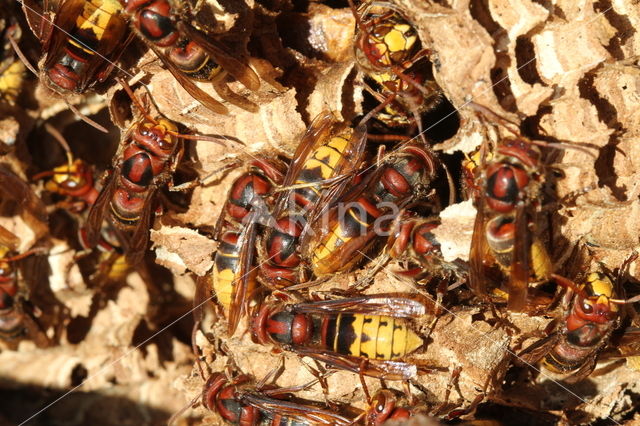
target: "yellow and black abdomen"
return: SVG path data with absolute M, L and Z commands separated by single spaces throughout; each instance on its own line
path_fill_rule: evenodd
M 321 195 L 322 187 L 321 182 L 337 177 L 342 165 L 350 161 L 345 157 L 345 153 L 350 146 L 351 128 L 348 133 L 343 134 L 333 137 L 316 149 L 302 166 L 301 171 L 294 183 L 297 186 L 304 186 L 294 190 L 295 198 L 296 203 L 306 209 L 309 209 L 317 202 Z
M 168 48 L 167 55 L 177 67 L 191 78 L 201 81 L 211 81 L 223 71 L 220 65 L 216 63 L 202 47 L 195 42 L 183 37 L 176 42 L 175 46 Z
M 110 281 L 118 282 L 124 279 L 129 271 L 130 271 L 131 267 L 127 261 L 125 255 L 122 254 L 117 256 L 117 257 L 111 266 L 108 273 L 108 277 Z
M 123 21 L 120 15 L 122 8 L 118 0 L 85 0 L 83 11 L 76 19 L 76 31 L 74 31 L 74 38 L 69 39 L 69 44 L 74 47 L 83 51 L 88 55 L 95 55 L 94 51 L 100 48 L 102 40 L 106 37 L 112 37 L 113 34 L 108 33 L 114 26 L 113 20 Z M 73 39 L 78 39 L 82 44 Z M 120 26 L 118 21 L 116 27 Z
M 559 374 L 567 374 L 575 371 L 581 367 L 587 359 L 586 356 L 576 360 L 570 360 L 558 354 L 551 352 L 544 357 L 542 363 L 546 369 L 554 373 Z
M 530 249 L 531 264 L 533 276 L 536 281 L 541 281 L 549 279 L 549 278 L 553 272 L 553 265 L 549 253 L 544 244 L 538 237 L 534 237 Z
M 128 31 L 128 23 L 122 14 L 122 7 L 119 0 L 87 0 L 82 4 L 82 8 L 78 13 L 73 27 L 69 29 L 59 29 L 66 32 L 66 40 L 59 51 L 49 52 L 45 65 L 45 72 L 50 82 L 60 91 L 68 91 L 80 93 L 93 83 L 104 80 L 113 60 L 115 60 L 123 47 Z
M 9 63 L 0 75 L 0 98 L 4 101 L 12 105 L 16 102 L 18 96 L 24 79 L 25 71 L 25 65 L 19 60 L 14 60 L 13 62 Z M 0 67 L 4 68 L 5 64 L 0 64 Z
M 569 331 L 561 337 L 551 350 L 543 358 L 542 363 L 546 369 L 558 374 L 566 374 L 574 372 L 583 367 L 586 363 L 590 363 L 601 349 L 608 338 L 610 334 L 610 330 L 607 326 L 597 325 L 588 323 L 583 326 L 573 331 Z
M 355 203 L 347 208 L 345 212 L 338 212 L 338 218 L 329 222 L 329 231 L 311 244 L 314 248 L 311 254 L 311 264 L 314 275 L 318 277 L 333 273 L 346 271 L 359 262 L 366 252 L 367 246 L 359 237 L 368 235 L 376 220 L 381 213 L 375 206 L 364 197 L 360 197 Z
M 219 303 L 226 311 L 230 308 L 233 296 L 234 288 L 234 281 L 238 279 L 237 275 L 240 264 L 240 254 L 242 247 L 239 243 L 239 234 L 235 232 L 226 232 L 223 235 L 214 259 L 214 264 L 212 282 L 212 289 Z
M 404 319 L 378 315 L 350 314 L 340 314 L 336 316 L 323 319 L 322 332 L 322 341 L 326 348 L 341 354 L 380 360 L 391 360 L 401 358 L 408 354 L 413 352 L 423 345 L 423 339 L 408 327 L 408 322 Z
M 508 273 L 511 269 L 515 242 L 515 216 L 511 215 L 497 215 L 488 221 L 486 227 L 486 236 L 488 244 L 492 254 L 503 271 Z M 528 248 L 531 268 L 531 273 L 533 281 L 540 281 L 547 280 L 553 271 L 552 263 L 548 252 L 540 238 L 533 236 L 530 244 Z

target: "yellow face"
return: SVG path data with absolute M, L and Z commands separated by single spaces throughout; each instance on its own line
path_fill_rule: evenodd
M 614 298 L 614 284 L 608 276 L 602 273 L 594 272 L 588 275 L 586 280 L 589 287 L 591 288 L 593 296 L 584 300 L 584 303 L 593 306 L 597 304 L 608 305 L 610 310 L 613 312 L 618 312 L 618 305 L 614 303 L 609 303 L 609 299 Z
M 378 39 L 376 45 L 384 54 L 384 63 L 389 66 L 393 65 L 396 60 L 400 58 L 407 60 L 410 53 L 417 41 L 417 37 L 412 27 L 407 24 L 396 23 L 396 24 L 390 26 L 382 38 Z
M 134 127 L 137 126 L 137 132 L 144 138 L 150 138 L 151 142 L 160 149 L 166 152 L 173 150 L 177 143 L 177 138 L 178 128 L 176 124 L 171 121 L 161 117 L 156 117 L 153 123 L 147 119 L 138 122 Z
M 473 175 L 477 169 L 477 167 L 481 164 L 482 160 L 481 150 L 478 148 L 473 152 L 469 154 L 465 153 L 465 158 L 463 161 L 463 167 L 466 173 Z M 492 152 L 488 151 L 485 155 L 485 162 L 489 162 L 492 160 L 493 156 Z
M 404 69 L 410 66 L 419 44 L 419 40 L 416 30 L 404 17 L 394 10 L 381 7 L 371 7 L 363 15 L 363 23 L 366 29 L 361 35 L 361 48 L 365 56 L 375 68 L 386 68 L 394 66 Z
M 86 184 L 82 170 L 84 167 L 82 160 L 75 160 L 71 166 L 67 164 L 54 168 L 53 182 L 57 185 L 62 186 L 68 189 L 71 188 L 79 188 Z
M 176 124 L 169 120 L 164 118 L 158 118 L 157 121 L 158 122 L 157 126 L 161 128 L 166 132 L 178 133 L 178 129 Z
M 365 57 L 378 69 L 389 68 L 395 66 L 405 69 L 411 65 L 411 52 L 417 40 L 417 36 L 407 36 L 404 31 L 410 28 L 408 25 L 397 25 L 388 29 L 389 31 L 380 38 L 376 38 L 373 34 L 370 35 L 368 47 L 369 53 L 365 52 Z M 389 71 L 369 72 L 370 77 L 383 87 L 387 87 L 389 84 L 400 85 L 401 83 L 396 73 Z
M 470 154 L 465 153 L 465 158 L 463 161 L 463 167 L 465 171 L 471 175 L 474 175 L 480 161 L 480 151 L 478 150 Z

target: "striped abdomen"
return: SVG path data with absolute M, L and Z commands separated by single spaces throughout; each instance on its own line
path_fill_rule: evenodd
M 142 121 L 136 124 L 131 132 L 131 138 L 123 153 L 119 180 L 110 205 L 112 215 L 125 229 L 134 227 L 145 210 L 146 203 L 152 202 L 153 196 L 158 187 L 167 182 L 170 177 L 169 167 L 179 153 L 179 141 L 174 135 L 177 130 L 176 125 L 165 119 L 159 118 L 156 123 Z
M 589 322 L 571 331 L 568 331 L 560 337 L 558 341 L 552 349 L 543 359 L 543 363 L 546 368 L 556 373 L 564 374 L 575 371 L 591 360 L 592 356 L 602 348 L 603 344 L 608 338 L 611 332 L 611 323 L 598 324 Z
M 406 145 L 370 176 L 368 181 L 362 189 L 362 195 L 354 201 L 343 203 L 332 209 L 328 231 L 310 244 L 312 270 L 317 277 L 337 272 L 347 271 L 364 257 L 367 250 L 377 239 L 377 231 L 386 231 L 393 220 L 393 214 L 413 199 L 421 198 L 434 175 L 435 161 L 432 155 L 419 146 Z
M 423 345 L 423 340 L 412 330 L 408 327 L 408 323 L 402 319 L 387 316 L 356 314 L 340 314 L 335 317 L 323 318 L 322 331 L 322 341 L 327 348 L 341 354 L 381 360 L 391 360 L 400 358 L 415 351 Z
M 350 144 L 349 134 L 344 134 L 333 137 L 314 151 L 304 164 L 299 175 L 293 185 L 305 185 L 304 187 L 295 189 L 294 192 L 295 202 L 300 206 L 307 210 L 311 209 L 320 197 L 322 188 L 321 182 L 327 180 L 337 177 L 338 167 L 342 163 L 349 160 L 344 157 L 345 151 L 349 148 Z
M 195 42 L 182 37 L 173 47 L 168 48 L 167 55 L 177 67 L 192 79 L 203 81 L 211 81 L 222 72 L 222 67 L 215 62 L 211 58 L 202 47 Z
M 74 28 L 70 31 L 61 55 L 45 72 L 52 83 L 61 89 L 74 92 L 81 92 L 85 90 L 87 84 L 91 84 L 95 78 L 102 77 L 97 75 L 88 76 L 84 75 L 89 72 L 98 73 L 105 69 L 106 65 L 92 66 L 91 61 L 105 62 L 104 57 L 110 58 L 120 46 L 114 40 L 123 40 L 128 27 L 127 23 L 120 14 L 122 8 L 118 0 L 87 0 L 76 20 Z M 114 46 L 107 51 L 103 48 L 108 44 Z M 105 43 L 106 39 L 113 40 Z
M 145 1 L 141 0 L 129 0 L 125 7 L 126 12 L 134 16 L 134 24 L 139 33 L 151 43 L 164 50 L 164 54 L 183 72 L 193 79 L 205 81 L 210 81 L 222 71 L 221 67 L 214 61 L 210 57 L 200 45 L 184 36 L 174 25 L 172 6 L 170 2 L 166 0 Z
M 111 210 L 113 217 L 125 227 L 134 227 L 140 219 L 140 216 L 144 209 L 150 187 L 154 177 L 154 171 L 152 166 L 153 160 L 149 152 L 145 151 L 135 144 L 131 144 L 125 151 L 120 180 L 118 189 L 115 190 L 111 205 Z
M 366 247 L 357 242 L 356 237 L 364 236 L 368 234 L 373 226 L 375 221 L 382 213 L 371 203 L 364 197 L 360 197 L 355 204 L 347 208 L 343 215 L 340 211 L 338 219 L 332 222 L 330 230 L 318 243 L 311 256 L 311 263 L 313 271 L 316 276 L 322 276 L 330 273 L 339 272 L 347 270 L 354 264 L 358 262 L 364 254 L 357 251 L 363 251 Z M 353 253 L 349 250 L 345 251 L 352 254 L 351 258 L 343 258 L 340 265 L 336 265 L 332 262 L 325 262 L 336 250 L 347 244 L 355 244 Z
M 114 192 L 110 207 L 111 214 L 121 229 L 131 229 L 135 227 L 139 221 L 142 213 L 144 209 L 147 197 L 142 197 L 136 194 L 121 188 L 119 188 Z
M 221 237 L 220 244 L 214 258 L 214 264 L 212 286 L 214 292 L 219 303 L 223 306 L 225 310 L 229 309 L 232 301 L 234 289 L 234 281 L 240 278 L 237 274 L 239 268 L 240 254 L 242 246 L 238 244 L 239 233 L 235 232 L 226 232 Z

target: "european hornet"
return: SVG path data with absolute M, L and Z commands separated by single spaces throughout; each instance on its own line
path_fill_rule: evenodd
M 599 271 L 588 273 L 581 285 L 563 277 L 553 274 L 554 279 L 561 285 L 568 288 L 563 300 L 564 317 L 558 330 L 547 337 L 533 344 L 518 354 L 519 360 L 530 365 L 542 361 L 542 365 L 552 372 L 568 376 L 565 380 L 570 383 L 577 382 L 587 377 L 595 368 L 599 355 L 609 343 L 613 332 L 619 327 L 623 314 L 619 306 L 640 301 L 640 295 L 626 300 L 617 298 L 622 292 L 619 281 L 624 265 L 620 270 L 616 285 L 607 274 Z M 620 338 L 620 343 L 629 346 L 635 346 L 635 353 L 622 349 L 625 356 L 637 355 L 640 335 L 637 329 L 629 328 Z M 634 255 L 624 263 L 627 265 L 638 256 Z
M 60 132 L 48 124 L 44 124 L 46 129 L 63 148 L 66 155 L 67 163 L 51 170 L 38 173 L 32 177 L 32 181 L 49 177 L 45 184 L 45 190 L 66 197 L 63 201 L 56 203 L 56 206 L 70 213 L 82 216 L 91 208 L 96 201 L 100 192 L 95 184 L 93 167 L 81 159 L 73 157 L 70 147 Z M 124 277 L 129 268 L 117 238 L 108 222 L 103 222 L 100 238 L 96 246 L 101 253 L 98 263 L 98 273 L 93 276 L 99 279 L 106 278 L 112 281 L 117 281 Z M 89 254 L 94 247 L 88 240 L 87 231 L 84 226 L 79 226 L 77 234 L 78 241 L 83 251 L 79 257 Z
M 468 266 L 465 262 L 458 259 L 452 262 L 445 261 L 441 249 L 441 245 L 433 232 L 441 223 L 437 216 L 427 217 L 422 217 L 411 214 L 405 213 L 399 215 L 392 227 L 383 255 L 376 261 L 376 267 L 367 274 L 370 279 L 378 270 L 386 265 L 392 259 L 402 262 L 403 270 L 394 272 L 400 276 L 408 277 L 419 283 L 428 284 L 434 279 L 438 284 L 436 289 L 438 302 L 437 306 L 441 307 L 441 302 L 447 290 L 455 287 L 466 280 L 468 275 Z M 456 282 L 449 286 L 454 278 Z
M 295 389 L 267 388 L 261 388 L 251 383 L 253 378 L 245 375 L 241 375 L 230 381 L 223 373 L 215 373 L 207 380 L 202 398 L 203 405 L 213 412 L 217 412 L 227 423 L 241 425 L 289 425 L 293 426 L 314 425 L 353 425 L 352 420 L 307 401 L 299 402 L 291 399 L 290 394 Z
M 40 80 L 47 87 L 60 95 L 83 93 L 97 82 L 102 82 L 107 78 L 115 63 L 132 38 L 126 17 L 122 14 L 122 8 L 118 0 L 45 0 L 42 7 L 34 0 L 23 0 L 23 9 L 30 27 L 42 44 L 44 55 L 40 64 Z
M 400 215 L 387 242 L 388 257 L 392 259 L 406 260 L 418 266 L 403 272 L 403 275 L 412 276 L 417 279 L 426 276 L 434 276 L 432 275 L 463 277 L 467 275 L 467 265 L 461 262 L 444 262 L 440 244 L 433 232 L 441 223 L 439 218 L 435 216 L 425 218 L 411 215 Z
M 119 0 L 125 12 L 131 17 L 134 30 L 157 56 L 188 93 L 213 112 L 224 114 L 228 112 L 226 107 L 197 86 L 192 80 L 210 82 L 218 94 L 224 99 L 248 111 L 256 112 L 258 108 L 254 103 L 231 91 L 226 85 L 224 77 L 228 72 L 250 90 L 257 91 L 260 85 L 260 80 L 256 73 L 246 64 L 234 57 L 228 48 L 221 44 L 219 40 L 211 41 L 212 37 L 190 24 L 191 13 L 185 2 L 170 0 Z
M 67 199 L 59 205 L 66 210 L 75 213 L 82 213 L 95 203 L 99 193 L 94 181 L 94 171 L 92 167 L 84 161 L 78 158 L 74 159 L 73 154 L 67 142 L 62 135 L 52 126 L 47 123 L 44 127 L 64 149 L 67 162 L 51 170 L 41 172 L 34 175 L 31 179 L 34 180 L 49 178 L 45 184 L 45 188 L 48 192 L 59 194 Z
M 400 392 L 384 388 L 379 389 L 372 397 L 370 395 L 365 382 L 362 383 L 363 389 L 368 401 L 368 407 L 354 419 L 354 425 L 363 420 L 365 426 L 380 426 L 389 421 L 404 422 L 411 418 L 420 414 L 426 417 L 427 413 L 431 416 L 441 416 L 444 412 L 448 411 L 444 419 L 450 420 L 472 412 L 482 400 L 484 396 L 480 395 L 473 401 L 469 407 L 462 409 L 454 409 L 449 411 L 452 405 L 448 402 L 451 390 L 457 385 L 462 369 L 460 366 L 453 369 L 450 381 L 447 385 L 443 402 L 432 410 L 428 410 L 425 404 L 412 395 L 407 387 L 404 395 Z M 459 405 L 455 403 L 455 408 Z
M 105 282 L 119 282 L 125 278 L 130 271 L 132 266 L 127 259 L 119 241 L 113 230 L 109 224 L 105 222 L 101 230 L 100 238 L 96 246 L 92 245 L 87 234 L 87 229 L 83 227 L 78 228 L 78 240 L 83 251 L 79 255 L 81 256 L 95 248 L 98 248 L 99 256 L 95 267 L 90 277 L 91 280 L 99 285 Z
M 410 143 L 400 147 L 381 160 L 378 167 L 367 175 L 361 183 L 353 188 L 343 197 L 339 199 L 339 203 L 328 212 L 328 221 L 321 226 L 314 224 L 317 228 L 315 234 L 305 248 L 313 274 L 317 277 L 323 277 L 339 272 L 348 271 L 367 257 L 367 252 L 374 248 L 381 235 L 389 231 L 393 221 L 404 207 L 427 196 L 429 186 L 435 176 L 437 160 L 423 145 Z
M 168 184 L 170 190 L 181 190 L 188 186 L 173 186 L 173 175 L 182 157 L 184 139 L 219 141 L 206 136 L 181 134 L 178 130 L 178 125 L 161 116 L 153 117 L 148 114 L 126 83 L 122 82 L 124 88 L 143 115 L 135 121 L 124 135 L 110 171 L 99 195 L 89 212 L 87 222 L 87 232 L 88 242 L 93 246 L 98 243 L 103 227 L 103 220 L 107 217 L 122 244 L 128 262 L 133 266 L 138 264 L 143 258 L 148 244 L 152 213 L 158 206 L 157 191 Z
M 364 157 L 366 141 L 366 129 L 362 123 L 354 129 L 341 122 L 337 122 L 332 113 L 326 111 L 316 117 L 299 144 L 284 180 L 272 214 L 275 222 L 272 228 L 268 229 L 260 245 L 264 260 L 260 267 L 262 282 L 269 288 L 282 288 L 308 281 L 307 271 L 299 254 L 300 247 L 305 247 L 312 233 L 310 224 L 315 223 L 355 179 Z
M 259 211 L 262 204 L 267 208 L 272 205 L 273 188 L 283 182 L 284 165 L 277 161 L 258 158 L 251 162 L 251 168 L 235 180 L 231 186 L 229 193 L 216 227 L 215 239 L 219 241 L 219 246 L 214 258 L 213 273 L 211 277 L 204 277 L 197 285 L 212 289 L 218 302 L 224 309 L 227 314 L 229 335 L 233 334 L 242 316 L 246 311 L 246 306 L 254 290 L 257 270 L 254 264 L 256 240 L 256 228 L 260 220 L 254 216 L 266 213 Z
M 374 84 L 373 88 L 367 87 L 369 91 L 381 104 L 376 108 L 381 110 L 377 115 L 378 119 L 389 127 L 403 127 L 415 123 L 422 133 L 420 114 L 432 108 L 441 100 L 442 91 L 432 78 L 427 58 L 430 51 L 423 49 L 415 27 L 403 14 L 400 8 L 389 2 L 365 1 L 358 7 L 354 5 L 353 0 L 348 0 L 357 24 L 354 47 L 357 64 L 362 71 Z
M 409 298 L 386 295 L 368 295 L 359 297 L 336 300 L 318 301 L 286 305 L 266 302 L 256 310 L 251 327 L 253 340 L 261 344 L 271 343 L 302 356 L 307 356 L 335 367 L 361 374 L 389 380 L 409 380 L 417 373 L 417 366 L 401 361 L 424 345 L 423 339 L 412 329 L 408 320 L 422 317 L 427 313 L 427 307 L 419 301 Z
M 488 279 L 486 268 L 493 265 L 497 266 L 503 274 L 508 275 L 507 291 L 508 295 L 508 309 L 515 311 L 524 311 L 527 305 L 529 283 L 547 282 L 552 272 L 552 262 L 545 246 L 536 230 L 536 212 L 540 209 L 542 194 L 541 189 L 544 183 L 544 170 L 541 160 L 541 151 L 537 145 L 547 146 L 543 142 L 538 143 L 514 132 L 514 136 L 502 137 L 491 152 L 491 158 L 487 161 L 487 147 L 483 146 L 479 164 L 475 167 L 477 191 L 471 190 L 477 195 L 475 202 L 477 212 L 470 252 L 470 275 L 469 283 L 472 290 L 482 297 L 486 297 Z M 488 113 L 482 106 L 476 106 L 484 113 Z

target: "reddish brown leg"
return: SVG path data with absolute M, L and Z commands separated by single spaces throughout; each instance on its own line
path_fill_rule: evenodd
M 367 401 L 371 401 L 371 396 L 368 390 L 364 376 L 363 371 L 365 371 L 368 360 L 366 359 L 362 359 L 359 368 L 359 378 L 364 392 L 366 397 Z

